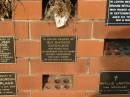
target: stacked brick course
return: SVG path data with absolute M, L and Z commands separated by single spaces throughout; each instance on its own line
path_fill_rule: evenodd
M 46 21 L 42 20 L 42 0 L 22 0 L 18 1 L 14 0 L 13 4 L 17 7 L 15 9 L 13 12 L 13 20 L 8 20 L 0 21 L 0 36 L 14 36 L 16 40 L 16 58 L 17 56 L 16 64 L 0 64 L 0 72 L 16 72 L 17 76 L 17 84 L 18 94 L 11 97 L 99 97 L 98 93 L 100 76 L 100 71 L 108 70 L 130 70 L 130 66 L 129 65 L 130 61 L 130 57 L 103 56 L 104 43 L 104 39 L 108 38 L 111 39 L 115 39 L 119 38 L 124 39 L 130 38 L 130 30 L 129 26 L 106 26 L 104 22 L 105 17 L 106 13 L 106 0 L 78 0 L 78 5 L 77 9 L 78 13 L 76 19 L 71 19 L 68 23 L 66 27 L 60 29 L 56 28 L 54 21 Z M 47 63 L 41 62 L 41 35 L 51 35 L 55 36 L 60 35 L 73 35 L 78 37 L 76 48 L 77 58 L 77 62 L 59 63 Z M 74 79 L 73 85 L 73 89 L 69 90 L 52 90 L 46 91 L 42 90 L 42 74 L 64 74 L 73 75 Z M 116 97 L 122 97 L 121 95 Z M 1 96 L 4 97 L 9 97 L 7 96 Z M 130 97 L 128 96 L 122 96 L 125 97 Z M 106 96 L 101 96 L 104 97 Z

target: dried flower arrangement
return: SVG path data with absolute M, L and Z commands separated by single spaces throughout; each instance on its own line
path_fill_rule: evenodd
M 46 7 L 45 14 L 45 19 L 50 20 L 55 20 L 57 28 L 58 27 L 59 28 L 65 26 L 65 25 L 70 17 L 71 17 L 71 9 L 73 5 L 72 5 L 70 0 L 49 0 L 49 1 Z
M 13 0 L 0 0 L 0 20 L 4 20 L 6 17 L 6 19 L 10 19 L 12 16 L 12 6 L 11 1 Z
M 125 55 L 130 56 L 130 40 L 128 39 L 106 39 L 105 42 L 104 55 L 117 55 L 124 56 Z

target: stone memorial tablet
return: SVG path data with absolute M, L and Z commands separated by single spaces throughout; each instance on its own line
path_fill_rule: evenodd
M 14 73 L 0 73 L 0 95 L 16 95 L 16 74 Z
M 71 36 L 65 37 L 67 36 L 63 36 L 59 37 L 42 37 L 41 40 L 41 45 L 42 55 L 41 55 L 43 63 L 44 62 L 75 62 L 75 58 L 76 54 L 75 56 L 76 44 L 76 38 L 75 36 Z
M 101 95 L 108 94 L 106 95 L 115 94 L 130 94 L 130 72 L 101 72 L 100 77 L 100 84 L 99 91 L 100 95 Z
M 15 46 L 14 42 L 14 38 L 12 37 L 0 37 L 0 63 L 15 63 L 15 49 L 14 44 Z
M 130 0 L 107 0 L 107 13 L 106 20 L 106 24 L 111 25 L 129 25 L 130 23 Z

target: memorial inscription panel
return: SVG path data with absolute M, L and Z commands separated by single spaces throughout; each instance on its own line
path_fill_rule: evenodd
M 16 74 L 14 73 L 0 73 L 0 95 L 16 95 Z
M 76 54 L 75 56 L 76 44 L 76 37 L 74 36 L 67 36 L 69 37 L 65 36 L 60 36 L 62 37 L 41 37 L 41 49 L 42 55 L 41 55 L 43 63 L 44 62 L 75 62 L 75 58 Z
M 107 0 L 107 10 L 106 15 L 107 13 L 106 20 L 106 24 L 111 25 L 129 25 L 130 23 L 130 0 Z
M 130 94 L 130 72 L 101 72 L 100 76 L 100 80 L 99 93 L 101 95 L 108 94 L 106 95 L 115 94 Z
M 15 55 L 14 52 L 15 54 L 15 49 L 14 44 L 15 46 L 14 41 L 14 37 L 0 37 L 0 63 L 15 63 Z

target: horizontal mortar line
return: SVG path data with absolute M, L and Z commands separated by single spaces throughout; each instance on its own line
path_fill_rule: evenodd
M 54 23 L 55 21 L 45 21 L 45 20 L 30 20 L 29 18 L 28 20 L 4 20 L 4 21 L 0 21 L 0 22 L 30 22 L 31 23 L 31 22 L 41 22 L 41 23 Z M 105 20 L 104 19 L 101 19 L 101 20 L 100 19 L 86 19 L 86 20 L 85 19 L 74 20 L 74 21 L 72 21 L 72 22 L 105 22 Z M 71 22 L 71 21 L 70 22 Z
M 30 76 L 27 71 L 27 73 L 21 73 L 15 72 L 17 77 L 33 77 L 33 75 Z
M 41 42 L 41 38 L 37 39 L 38 40 L 33 39 L 29 40 L 30 39 L 16 39 L 16 41 L 29 42 Z
M 105 0 L 83 0 L 86 1 L 90 1 L 88 2 L 95 1 L 100 1 L 98 2 L 107 1 Z
M 18 74 L 18 77 L 38 77 L 42 74 L 36 74 L 38 75 L 33 74 L 29 75 L 28 73 L 26 74 Z
M 42 2 L 42 0 L 20 0 L 21 3 L 23 1 L 26 2 Z M 15 2 L 19 2 L 20 1 L 15 1 Z
M 94 22 L 105 22 L 105 20 L 94 20 Z
M 85 40 L 83 41 L 87 40 L 85 41 L 91 41 L 92 40 L 104 42 L 104 39 L 99 39 L 93 38 L 91 39 L 77 39 L 80 41 L 81 40 Z
M 80 59 L 78 60 L 83 59 L 90 59 L 90 57 L 77 57 L 77 59 Z
M 30 39 L 32 40 L 24 39 L 16 39 L 16 41 L 29 42 L 41 42 L 41 38 L 37 39 Z M 94 38 L 90 39 L 82 39 L 80 38 L 76 41 L 83 41 L 81 40 L 88 41 L 94 40 L 99 41 L 104 41 L 104 39 L 98 39 Z
M 73 92 L 78 93 L 78 92 L 83 93 L 85 90 L 72 89 L 68 91 L 69 90 L 54 90 L 56 89 L 50 90 L 43 90 L 43 89 L 40 91 L 36 89 L 32 91 L 34 92 L 32 93 L 39 92 L 41 94 L 54 92 L 61 93 L 59 92 L 66 93 L 66 92 L 69 93 Z
M 18 58 L 23 59 L 21 58 L 25 59 L 23 58 L 28 59 L 36 59 L 34 58 L 38 59 L 36 58 L 41 58 L 41 56 L 37 57 L 17 57 L 18 60 Z
M 98 94 L 99 92 L 99 90 L 86 90 L 86 93 L 93 93 Z

